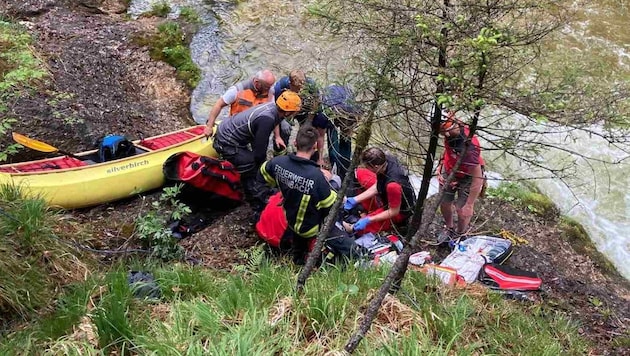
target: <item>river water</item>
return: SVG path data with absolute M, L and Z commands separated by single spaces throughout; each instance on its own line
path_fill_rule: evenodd
M 302 15 L 304 1 L 254 0 L 247 1 L 169 0 L 172 7 L 171 17 L 176 17 L 182 6 L 192 6 L 204 20 L 204 24 L 191 42 L 191 51 L 193 58 L 203 71 L 203 79 L 192 94 L 191 111 L 196 122 L 204 123 L 212 105 L 228 86 L 263 68 L 271 68 L 279 77 L 294 68 L 300 68 L 323 84 L 342 80 L 345 66 L 352 54 L 342 41 L 332 41 L 324 34 L 314 33 L 312 24 Z M 534 180 L 535 184 L 556 203 L 563 213 L 579 221 L 587 230 L 598 249 L 608 256 L 622 274 L 630 279 L 630 231 L 630 158 L 614 166 L 578 160 L 575 175 L 563 181 L 556 179 Z M 564 29 L 562 39 L 558 45 L 573 49 L 583 54 L 597 56 L 604 59 L 611 70 L 630 79 L 630 31 L 626 31 L 630 17 L 630 0 L 597 0 L 581 6 L 577 22 Z M 607 161 L 616 161 L 629 155 L 610 146 L 607 142 L 592 135 L 583 135 L 575 139 L 569 139 L 562 133 L 550 137 L 569 149 Z M 517 173 L 525 178 L 539 173 L 513 160 L 498 160 L 490 168 L 499 172 Z M 151 9 L 152 5 L 163 0 L 133 0 L 129 8 L 129 14 L 136 16 Z M 547 161 L 560 159 L 556 153 L 547 152 L 539 158 Z

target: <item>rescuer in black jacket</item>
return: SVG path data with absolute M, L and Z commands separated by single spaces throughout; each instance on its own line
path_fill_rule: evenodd
M 336 198 L 336 192 L 332 189 L 317 163 L 309 159 L 315 151 L 318 135 L 317 130 L 311 126 L 305 125 L 298 130 L 296 141 L 297 153 L 273 158 L 273 159 L 262 164 L 260 171 L 266 182 L 273 187 L 278 186 L 283 196 L 283 207 L 288 223 L 288 227 L 293 233 L 293 240 L 294 262 L 303 263 L 308 247 L 308 242 L 317 236 L 321 225 L 328 214 Z

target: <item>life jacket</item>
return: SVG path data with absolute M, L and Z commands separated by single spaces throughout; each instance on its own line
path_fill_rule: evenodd
M 377 190 L 385 208 L 389 208 L 389 204 L 386 189 L 387 184 L 394 182 L 400 184 L 402 191 L 400 213 L 407 217 L 412 216 L 416 198 L 415 193 L 409 179 L 408 174 L 406 171 L 396 158 L 388 155 L 386 159 L 387 164 L 385 172 L 377 175 Z
M 231 104 L 230 109 L 230 117 L 236 114 L 244 111 L 252 107 L 269 102 L 268 95 L 264 95 L 256 92 L 252 80 L 247 80 L 249 81 L 241 82 L 236 84 L 237 92 L 237 96 L 235 101 Z
M 98 158 L 99 162 L 105 162 L 132 156 L 135 154 L 135 148 L 132 142 L 128 140 L 125 136 L 119 135 L 108 135 L 98 140 L 97 144 L 98 148 Z

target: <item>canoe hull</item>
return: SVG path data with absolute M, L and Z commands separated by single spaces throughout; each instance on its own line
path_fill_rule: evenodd
M 12 174 L 0 173 L 0 184 L 11 184 L 19 187 L 28 197 L 41 197 L 50 205 L 70 209 L 86 207 L 110 202 L 130 197 L 146 191 L 161 187 L 164 183 L 162 167 L 167 158 L 178 152 L 188 151 L 207 156 L 217 156 L 210 141 L 203 137 L 197 137 L 176 145 L 118 160 L 69 169 L 52 170 L 28 174 Z

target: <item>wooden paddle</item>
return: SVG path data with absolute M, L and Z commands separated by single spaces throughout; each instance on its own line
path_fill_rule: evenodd
M 22 145 L 37 151 L 48 153 L 57 153 L 77 159 L 82 160 L 82 158 L 73 154 L 59 149 L 46 143 L 30 138 L 18 133 L 14 132 L 12 134 L 13 140 Z

